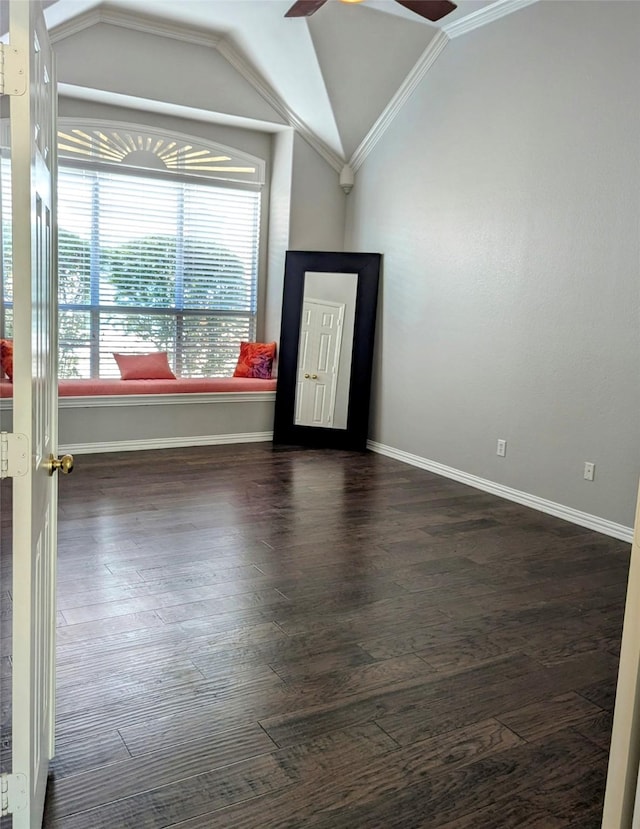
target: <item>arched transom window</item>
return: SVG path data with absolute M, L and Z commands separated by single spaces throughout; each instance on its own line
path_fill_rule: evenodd
M 114 353 L 167 352 L 172 370 L 178 376 L 232 376 L 241 342 L 256 339 L 256 325 L 261 184 L 264 180 L 265 162 L 233 149 L 185 136 L 130 125 L 61 121 L 59 125 L 58 230 L 60 377 L 120 377 Z
M 142 169 L 177 172 L 213 179 L 250 182 L 258 184 L 264 184 L 265 161 L 235 149 L 176 133 L 170 133 L 129 124 L 110 124 L 102 122 L 79 122 L 67 119 L 60 119 L 58 134 L 58 152 L 61 159 L 87 160 Z

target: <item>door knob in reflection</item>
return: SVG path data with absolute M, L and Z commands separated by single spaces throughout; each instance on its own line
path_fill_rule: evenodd
M 60 470 L 64 474 L 69 474 L 73 471 L 74 465 L 74 460 L 73 456 L 69 454 L 65 454 L 60 458 L 50 455 L 49 460 L 47 464 L 49 475 L 53 475 L 56 471 Z

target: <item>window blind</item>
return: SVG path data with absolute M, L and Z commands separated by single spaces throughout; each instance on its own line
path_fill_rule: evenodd
M 112 352 L 135 353 L 165 350 L 177 376 L 230 376 L 236 364 L 240 341 L 255 338 L 260 207 L 260 191 L 183 180 L 62 166 L 59 171 L 58 194 L 59 343 L 61 377 L 119 377 L 119 373 Z

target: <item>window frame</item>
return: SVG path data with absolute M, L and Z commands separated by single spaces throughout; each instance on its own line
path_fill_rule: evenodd
M 100 372 L 101 341 L 100 336 L 100 318 L 101 314 L 167 316 L 176 319 L 175 358 L 174 372 L 180 378 L 184 354 L 179 331 L 187 317 L 212 317 L 246 318 L 248 322 L 249 338 L 255 340 L 257 328 L 260 279 L 260 228 L 262 216 L 262 188 L 252 183 L 196 176 L 180 172 L 152 170 L 125 165 L 121 167 L 111 163 L 103 164 L 99 161 L 85 162 L 74 159 L 59 159 L 59 170 L 70 169 L 81 171 L 119 175 L 200 185 L 205 188 L 255 192 L 259 195 L 258 210 L 258 236 L 255 249 L 255 282 L 253 286 L 253 308 L 249 311 L 216 309 L 211 311 L 200 308 L 189 309 L 176 306 L 163 306 L 157 307 L 130 305 L 101 304 L 99 299 L 100 274 L 98 269 L 90 267 L 89 303 L 65 303 L 58 301 L 59 312 L 73 311 L 87 313 L 89 317 L 89 346 L 90 378 L 95 379 L 108 376 Z M 98 231 L 94 227 L 89 244 L 93 255 L 97 255 L 98 244 L 93 235 Z
M 208 138 L 137 123 L 88 118 L 60 117 L 57 124 L 59 132 L 69 132 L 74 129 L 111 131 L 115 130 L 195 145 L 194 149 L 203 148 L 212 153 L 227 155 L 234 165 L 253 165 L 255 169 L 249 179 L 246 174 L 221 169 L 218 173 L 208 172 L 204 174 L 198 169 L 171 169 L 161 170 L 91 157 L 74 157 L 58 152 L 58 168 L 72 167 L 88 170 L 95 169 L 99 171 L 170 180 L 181 180 L 215 188 L 245 189 L 258 192 L 260 196 L 257 214 L 257 237 L 255 249 L 255 281 L 253 285 L 253 306 L 251 312 L 228 310 L 216 310 L 216 316 L 249 316 L 254 339 L 260 322 L 261 297 L 264 289 L 261 276 L 265 263 L 262 237 L 265 226 L 266 201 L 262 192 L 266 182 L 266 160 Z M 59 304 L 59 310 L 88 311 L 92 318 L 92 334 L 89 347 L 98 355 L 91 357 L 91 378 L 98 377 L 100 345 L 99 326 L 93 327 L 100 312 L 114 312 L 118 314 L 137 313 L 188 317 L 206 314 L 205 309 L 159 308 L 114 305 L 101 305 L 93 302 L 89 305 L 72 303 Z M 0 336 L 6 336 L 6 312 L 14 304 L 5 298 L 5 287 L 0 283 Z M 4 118 L 0 120 L 0 151 L 10 156 L 9 119 Z M 1 277 L 5 276 L 4 268 Z

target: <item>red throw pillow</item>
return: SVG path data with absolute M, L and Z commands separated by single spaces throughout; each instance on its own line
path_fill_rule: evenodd
M 0 367 L 10 380 L 12 381 L 13 377 L 13 341 L 6 339 L 0 339 Z
M 276 350 L 276 343 L 241 342 L 240 347 L 240 355 L 233 376 L 236 377 L 247 377 L 259 379 L 270 379 L 272 375 L 272 368 Z
M 167 352 L 156 352 L 145 354 L 128 354 L 112 353 L 120 370 L 122 380 L 151 379 L 177 379 L 169 366 Z

